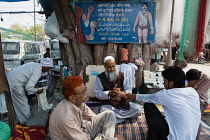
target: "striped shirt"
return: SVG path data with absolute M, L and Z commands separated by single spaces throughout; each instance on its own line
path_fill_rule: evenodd
M 193 87 L 198 93 L 199 94 L 200 102 L 207 102 L 208 104 L 208 91 L 210 87 L 210 79 L 207 75 L 203 74 L 202 74 L 200 79 L 198 83 Z

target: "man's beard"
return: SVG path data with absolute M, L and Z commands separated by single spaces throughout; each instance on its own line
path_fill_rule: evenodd
M 116 80 L 119 74 L 119 71 L 117 69 L 113 72 L 107 72 L 109 71 L 105 70 L 106 79 L 107 77 L 111 83 L 112 82 Z

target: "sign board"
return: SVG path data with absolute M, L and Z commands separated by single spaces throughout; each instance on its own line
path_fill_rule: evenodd
M 76 7 L 75 5 L 76 10 L 77 40 L 78 43 L 99 44 L 103 44 L 107 42 L 120 43 L 129 43 L 138 44 L 150 42 L 154 42 L 155 38 L 155 29 L 156 7 L 156 2 L 140 2 L 124 1 L 120 2 L 119 0 L 115 2 L 76 2 Z

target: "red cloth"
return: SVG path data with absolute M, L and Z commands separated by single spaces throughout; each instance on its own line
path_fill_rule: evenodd
M 204 38 L 205 22 L 206 14 L 207 0 L 201 0 L 199 1 L 199 5 L 198 20 L 198 24 L 196 42 L 196 56 L 199 57 L 200 57 L 200 54 L 203 50 L 202 51 L 203 47 Z
M 77 33 L 76 37 L 77 39 L 77 43 L 86 43 L 86 41 L 81 27 L 80 22 L 81 19 L 83 14 L 84 14 L 84 11 L 81 7 L 77 6 L 76 6 L 76 19 Z
M 12 136 L 9 140 L 46 140 L 46 134 L 47 128 L 43 127 L 41 127 L 31 126 L 31 127 L 23 125 L 16 125 L 15 129 L 12 130 L 12 134 L 13 138 Z

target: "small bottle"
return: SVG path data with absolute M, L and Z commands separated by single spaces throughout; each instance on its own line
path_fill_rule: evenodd
M 72 76 L 72 71 L 68 71 L 68 76 Z
M 58 63 L 58 69 L 61 70 L 61 66 L 63 65 L 63 61 L 61 60 L 59 60 Z

